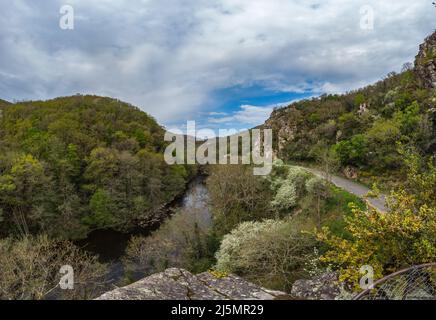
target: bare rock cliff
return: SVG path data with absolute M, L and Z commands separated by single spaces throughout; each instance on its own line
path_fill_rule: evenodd
M 433 34 L 426 38 L 424 43 L 420 45 L 419 53 L 416 57 L 415 62 L 415 71 L 417 75 L 422 82 L 423 86 L 427 88 L 436 88 L 436 30 Z

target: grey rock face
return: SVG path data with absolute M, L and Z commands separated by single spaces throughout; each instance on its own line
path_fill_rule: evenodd
M 285 108 L 274 110 L 269 119 L 265 122 L 264 127 L 266 129 L 271 129 L 276 132 L 277 144 L 277 149 L 276 151 L 280 152 L 285 148 L 287 144 L 291 143 L 295 138 L 295 134 L 299 131 L 296 123 L 293 118 L 294 113 L 299 113 L 291 106 L 287 107 L 289 108 Z
M 293 284 L 291 293 L 293 297 L 298 299 L 317 300 L 329 300 L 346 299 L 351 297 L 347 297 L 347 293 L 343 288 L 338 282 L 338 278 L 337 274 L 333 272 L 329 272 L 321 275 L 309 280 L 298 280 Z
M 423 84 L 426 88 L 436 88 L 436 31 L 431 35 L 430 35 L 420 47 L 419 53 L 415 60 L 415 71 L 418 76 L 421 80 Z
M 246 281 L 239 277 L 232 275 L 222 278 L 217 278 L 208 272 L 197 275 L 194 275 L 187 271 L 182 269 L 172 268 L 160 273 L 155 274 L 141 280 L 125 287 L 119 288 L 101 295 L 97 300 L 243 300 L 247 299 L 254 300 L 269 300 L 282 299 L 286 297 L 286 293 L 267 290 Z

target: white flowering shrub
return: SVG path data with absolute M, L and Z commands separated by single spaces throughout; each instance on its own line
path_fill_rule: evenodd
M 288 209 L 292 208 L 296 206 L 298 201 L 298 196 L 296 188 L 296 185 L 291 181 L 286 180 L 281 186 L 278 190 L 271 204 L 274 208 L 281 210 Z
M 216 254 L 217 263 L 215 269 L 220 272 L 239 274 L 250 280 L 274 289 L 284 290 L 289 289 L 293 281 L 306 275 L 306 273 L 304 269 L 308 256 L 312 254 L 314 245 L 313 237 L 306 233 L 302 233 L 300 224 L 292 220 L 266 220 L 261 222 L 246 222 L 241 224 L 229 234 L 224 237 L 219 250 Z
M 277 178 L 276 180 L 272 182 L 272 187 L 276 192 L 275 196 L 271 203 L 273 207 L 279 210 L 283 210 L 290 209 L 296 206 L 301 196 L 305 194 L 306 191 L 305 186 L 306 181 L 310 178 L 310 174 L 303 169 L 296 167 L 289 167 L 286 179 Z
M 299 195 L 301 195 L 305 193 L 305 183 L 311 176 L 311 174 L 305 170 L 301 168 L 297 167 L 290 167 L 288 171 L 287 180 L 291 182 L 295 185 L 296 190 L 297 190 Z
M 223 272 L 235 272 L 244 268 L 243 249 L 248 244 L 259 237 L 263 234 L 278 227 L 281 222 L 273 220 L 266 220 L 262 222 L 245 222 L 241 224 L 230 233 L 224 236 L 219 250 L 216 254 L 217 263 L 216 265 L 216 269 Z
M 284 166 L 284 162 L 281 159 L 277 158 L 273 161 L 273 167 L 280 167 Z

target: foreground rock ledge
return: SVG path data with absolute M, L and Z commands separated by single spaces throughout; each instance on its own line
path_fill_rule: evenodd
M 287 299 L 288 295 L 285 292 L 273 291 L 260 287 L 234 275 L 230 275 L 222 278 L 218 278 L 208 272 L 202 273 L 198 275 L 194 275 L 183 269 L 172 268 L 160 273 L 154 274 L 130 285 L 106 293 L 95 300 L 268 300 Z

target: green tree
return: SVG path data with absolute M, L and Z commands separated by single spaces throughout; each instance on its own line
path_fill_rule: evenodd
M 338 156 L 342 165 L 352 165 L 356 166 L 363 165 L 365 162 L 368 150 L 367 145 L 367 140 L 365 136 L 361 134 L 352 137 L 351 140 L 346 140 L 342 141 L 335 145 L 333 149 Z
M 85 217 L 83 221 L 87 224 L 95 228 L 103 229 L 113 227 L 116 222 L 113 213 L 113 204 L 109 195 L 102 189 L 98 189 L 91 198 L 89 206 L 91 214 Z
M 340 166 L 340 162 L 337 154 L 334 149 L 329 147 L 328 145 L 323 142 L 317 144 L 317 146 L 314 151 L 317 162 L 321 167 L 326 179 L 330 182 L 332 174 L 338 170 Z
M 355 132 L 360 128 L 361 124 L 359 118 L 358 118 L 356 113 L 352 112 L 350 113 L 346 113 L 340 116 L 339 115 L 338 124 L 338 129 L 340 130 L 341 134 L 340 139 L 344 139 L 352 137 Z
M 317 206 L 317 220 L 318 228 L 322 227 L 321 226 L 321 206 L 322 202 L 326 200 L 330 195 L 330 188 L 324 179 L 319 178 L 317 177 L 313 177 L 306 182 L 306 189 L 310 195 L 314 196 L 316 200 Z
M 11 219 L 21 234 L 29 234 L 30 229 L 35 227 L 38 222 L 37 218 L 40 210 L 44 205 L 45 190 L 47 190 L 47 185 L 51 182 L 45 174 L 42 163 L 30 155 L 22 155 L 13 161 L 12 166 L 9 171 L 0 176 L 0 191 L 1 189 L 0 200 L 7 208 L 5 213 L 9 214 Z
M 383 120 L 381 119 L 376 122 L 366 134 L 368 145 L 368 151 L 371 155 L 370 164 L 378 170 L 383 170 L 399 168 L 402 165 L 398 155 L 396 144 L 401 138 L 401 131 L 397 123 L 392 120 Z
M 364 103 L 365 101 L 365 97 L 362 93 L 358 93 L 355 97 L 354 99 L 354 103 L 356 107 L 357 107 Z
M 394 114 L 394 121 L 398 123 L 398 125 L 401 130 L 402 134 L 407 135 L 412 135 L 416 129 L 418 124 L 421 120 L 422 116 L 420 113 L 420 108 L 419 104 L 415 101 L 410 105 L 403 111 L 399 111 Z
M 258 220 L 270 216 L 272 212 L 270 204 L 272 200 L 272 192 L 269 186 L 270 182 L 262 177 L 253 175 L 252 168 L 248 166 L 238 165 L 224 166 L 218 165 L 211 168 L 207 182 L 210 198 L 211 208 L 213 212 L 214 220 L 214 225 L 217 232 L 218 236 L 224 235 L 240 223 L 245 221 Z

